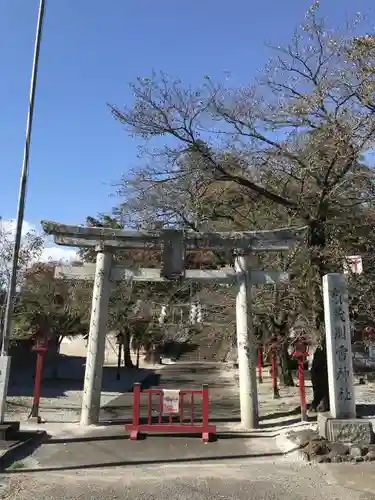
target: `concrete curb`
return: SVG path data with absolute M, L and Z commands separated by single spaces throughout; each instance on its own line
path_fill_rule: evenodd
M 40 445 L 48 439 L 48 434 L 44 431 L 36 431 L 32 432 L 24 432 L 24 434 L 29 434 L 29 436 L 25 439 L 19 442 L 18 442 L 8 449 L 0 459 L 0 472 L 4 472 L 8 468 L 14 463 L 24 459 L 34 452 Z

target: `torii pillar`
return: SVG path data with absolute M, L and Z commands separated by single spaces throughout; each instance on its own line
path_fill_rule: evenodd
M 96 269 L 93 288 L 92 303 L 85 373 L 83 395 L 81 417 L 81 424 L 86 425 L 97 424 L 100 411 L 100 405 L 103 369 L 105 353 L 106 327 L 108 316 L 108 310 L 110 290 L 110 275 L 112 267 L 112 251 L 102 246 L 97 246 Z

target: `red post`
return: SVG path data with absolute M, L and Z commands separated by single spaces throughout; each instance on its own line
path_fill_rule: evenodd
M 30 417 L 35 419 L 40 420 L 39 412 L 39 408 L 41 392 L 41 387 L 43 370 L 45 351 L 37 351 L 37 358 L 35 378 L 33 403 L 30 415 Z
M 205 384 L 202 387 L 202 428 L 203 426 L 202 435 L 202 441 L 206 443 L 210 441 L 209 424 L 209 399 L 208 386 L 209 385 Z
M 207 386 L 206 384 L 202 386 L 202 418 L 203 426 L 208 426 L 209 422 L 209 403 L 208 388 L 208 384 Z
M 306 394 L 305 383 L 304 370 L 305 360 L 308 355 L 308 343 L 303 335 L 295 342 L 295 350 L 292 356 L 298 359 L 298 380 L 300 397 L 301 417 L 301 421 L 307 421 L 307 409 Z
M 258 348 L 258 382 L 261 383 L 263 382 L 262 374 L 263 362 L 263 347 L 261 344 Z
M 133 428 L 130 433 L 130 440 L 137 440 L 139 437 L 140 414 L 141 384 L 139 383 L 135 383 L 133 387 L 133 417 L 132 422 Z
M 306 421 L 307 419 L 307 415 L 306 392 L 305 388 L 304 365 L 304 357 L 300 356 L 298 360 L 298 371 L 299 389 L 300 395 L 301 417 L 301 421 Z
M 274 400 L 275 399 L 281 398 L 279 393 L 277 377 L 278 377 L 277 362 L 277 356 L 276 349 L 272 349 L 271 358 L 272 383 Z

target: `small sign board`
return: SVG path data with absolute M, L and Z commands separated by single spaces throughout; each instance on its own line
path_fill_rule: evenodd
M 362 257 L 358 255 L 355 255 L 351 256 L 346 256 L 343 264 L 343 268 L 344 274 L 350 274 L 348 273 L 357 274 L 362 274 L 363 270 Z
M 178 390 L 171 390 L 163 389 L 163 414 L 175 414 L 179 412 L 179 407 L 180 391 Z

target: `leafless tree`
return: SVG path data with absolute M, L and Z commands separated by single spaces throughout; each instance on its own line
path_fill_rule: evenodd
M 346 26 L 342 32 L 333 32 L 319 16 L 319 5 L 316 1 L 307 14 L 304 24 L 297 30 L 287 47 L 274 47 L 275 55 L 261 78 L 248 87 L 228 88 L 207 78 L 201 87 L 194 88 L 163 74 L 152 74 L 150 78 L 140 78 L 132 87 L 135 98 L 132 108 L 111 107 L 114 117 L 124 125 L 130 133 L 144 140 L 145 165 L 134 174 L 148 196 L 155 197 L 166 185 L 173 186 L 190 183 L 189 192 L 196 193 L 220 183 L 237 186 L 248 208 L 263 204 L 262 227 L 269 228 L 290 222 L 308 225 L 306 261 L 314 327 L 319 337 L 323 339 L 323 305 L 321 287 L 322 276 L 339 268 L 346 250 L 356 251 L 360 244 L 355 237 L 345 242 L 348 227 L 370 231 L 367 209 L 374 199 L 374 175 L 363 156 L 373 146 L 375 130 L 373 88 L 369 83 L 373 61 L 373 42 L 361 45 L 353 36 L 353 26 Z M 179 216 L 180 197 L 176 191 L 176 208 L 171 219 L 172 224 Z M 163 137 L 164 147 L 154 148 L 153 139 Z M 249 212 L 247 229 L 258 225 Z M 189 202 L 192 208 L 188 226 L 194 219 L 194 197 Z M 166 217 L 169 208 L 164 205 L 162 217 Z M 123 182 L 123 187 L 129 187 L 128 177 Z M 187 162 L 187 154 L 194 159 Z M 184 201 L 190 199 L 186 191 Z M 226 219 L 234 216 L 235 209 Z

